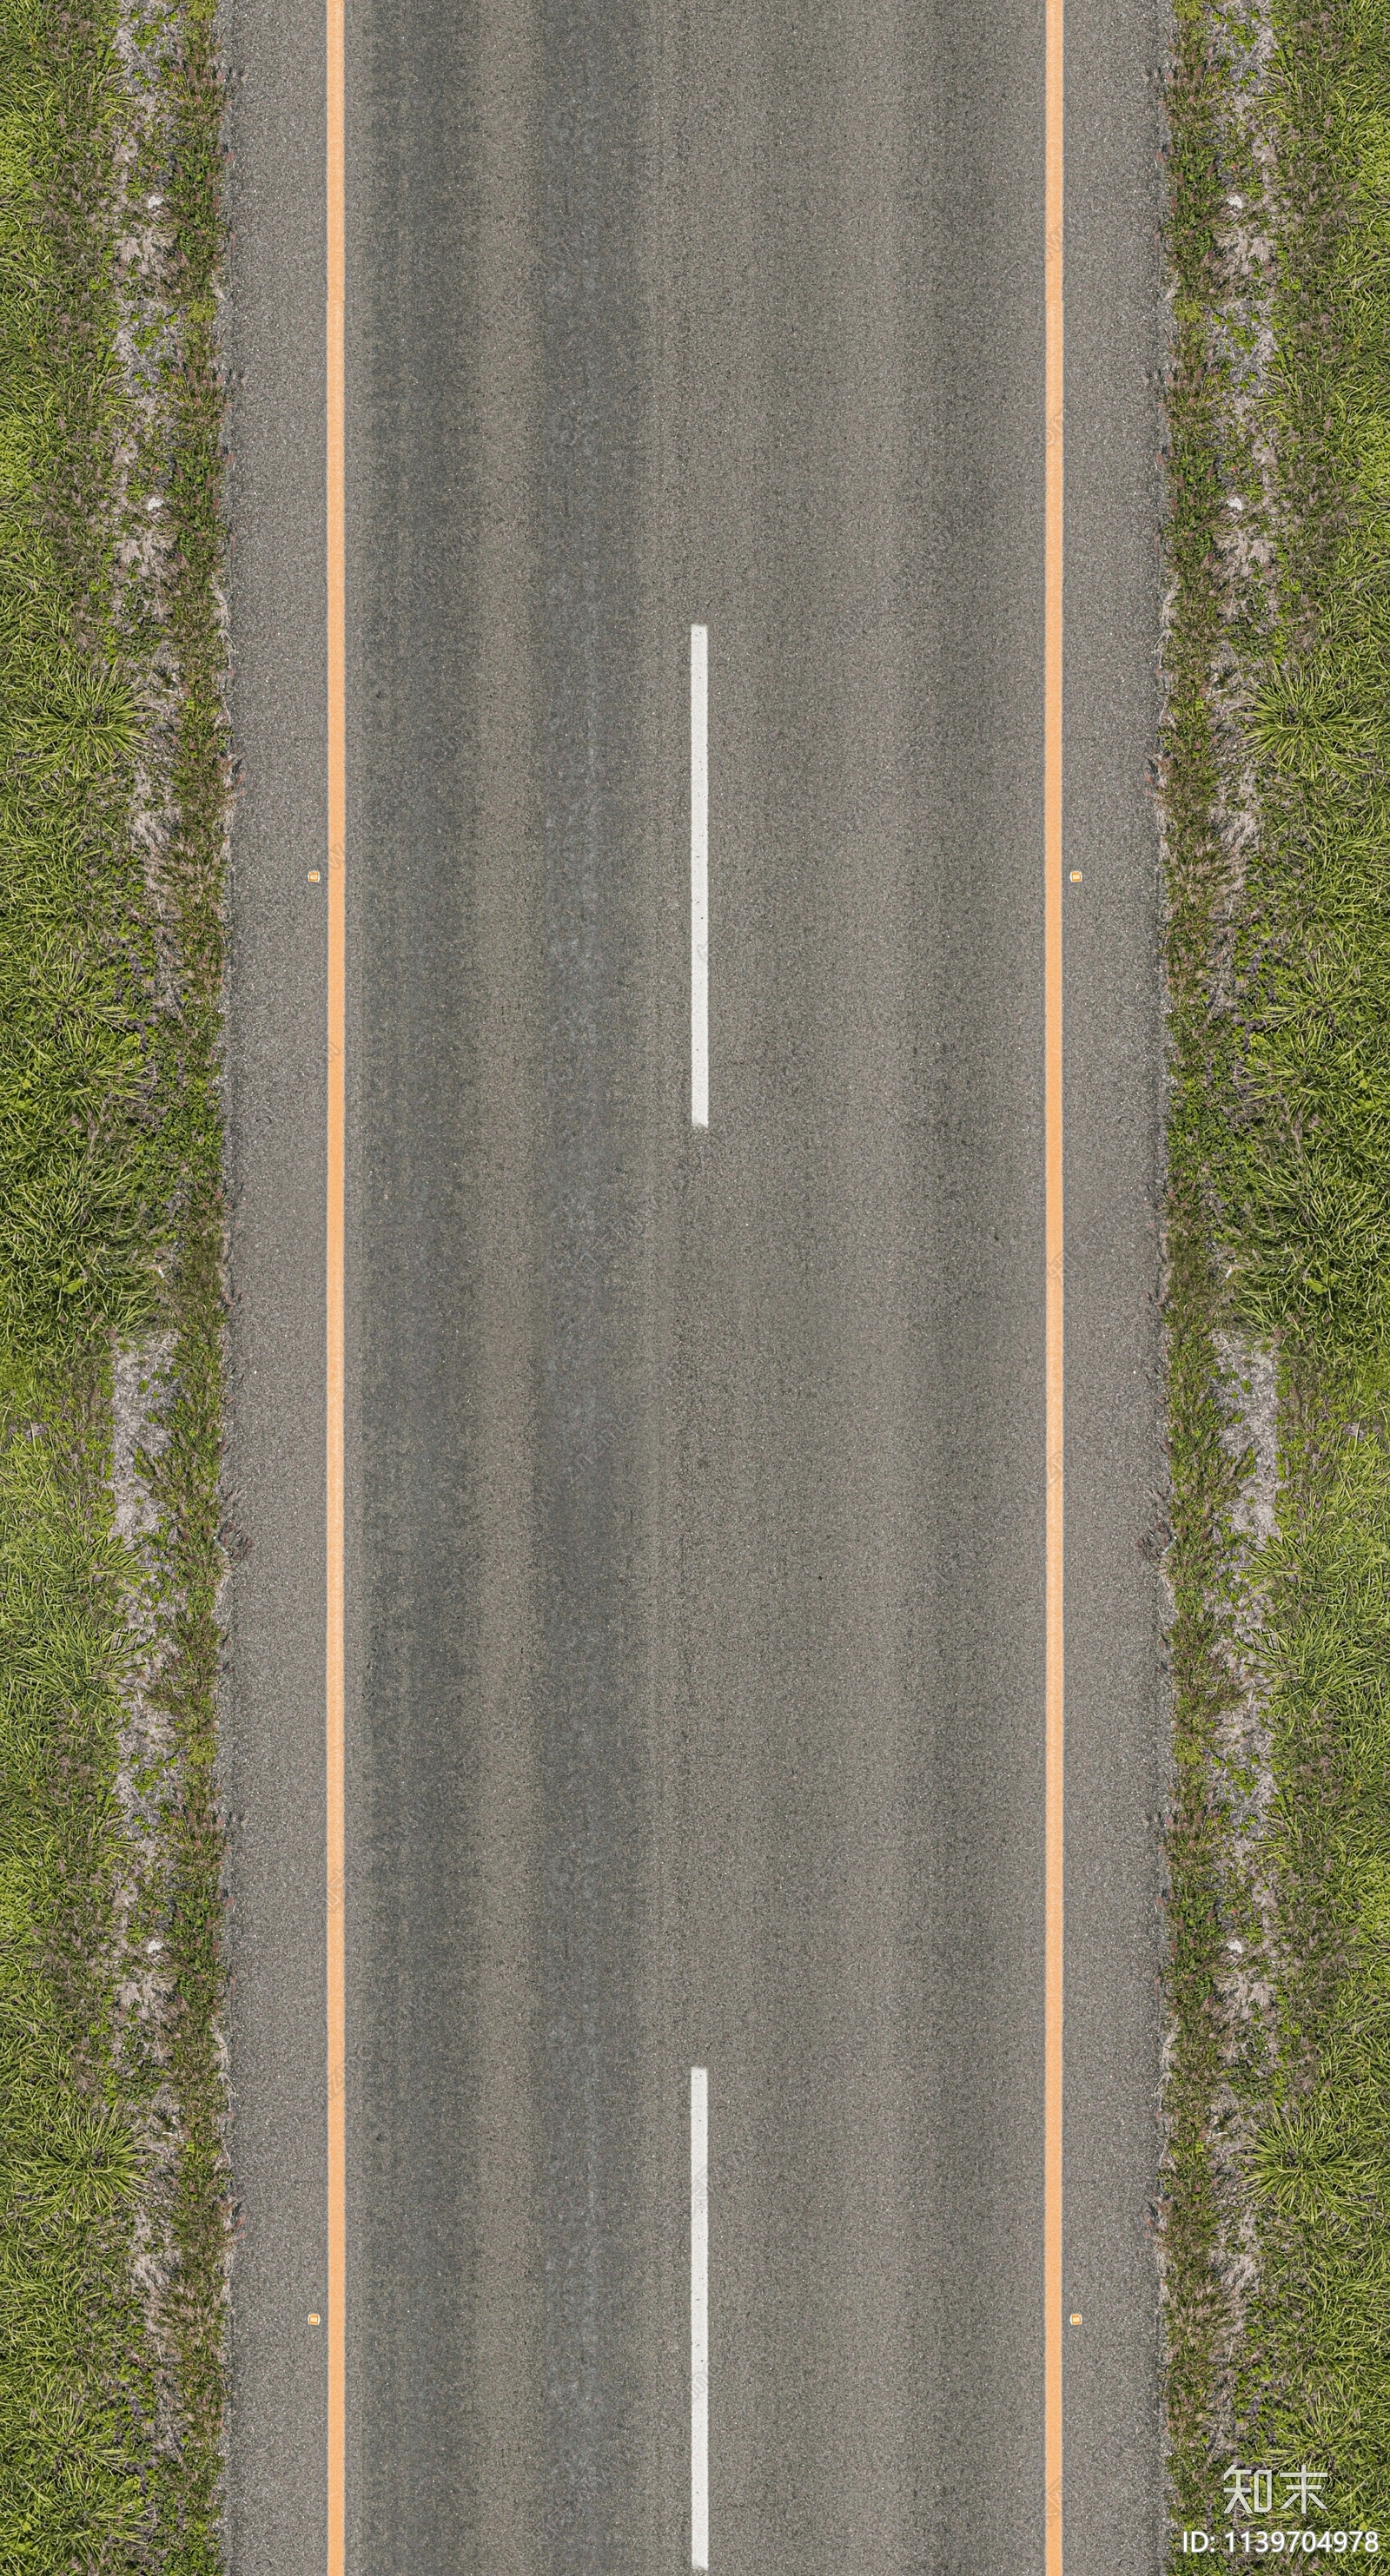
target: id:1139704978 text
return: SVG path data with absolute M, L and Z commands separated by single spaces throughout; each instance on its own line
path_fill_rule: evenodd
M 1330 2554 L 1378 2554 L 1380 2544 L 1377 2530 L 1314 2530 L 1310 2528 L 1254 2528 L 1247 2525 L 1214 2532 L 1198 2527 L 1181 2530 L 1182 2554 L 1200 2555 L 1213 2554 L 1244 2558 L 1268 2555 L 1323 2552 Z

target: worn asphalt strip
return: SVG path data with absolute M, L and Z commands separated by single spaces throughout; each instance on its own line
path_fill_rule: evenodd
M 325 1663 L 326 1861 L 327 2387 L 326 2396 L 327 2576 L 345 2576 L 345 2292 L 346 2276 L 344 1592 L 345 767 L 345 327 L 344 0 L 326 0 L 326 587 L 328 952 L 327 956 L 326 1429 L 326 1624 Z
M 1045 1589 L 1045 2027 L 1044 2032 L 1045 2576 L 1063 2576 L 1063 2405 L 1062 2380 L 1064 1865 L 1064 1297 L 1062 942 L 1063 439 L 1064 435 L 1063 191 L 1064 0 L 1046 0 L 1045 173 L 1045 723 L 1044 763 L 1045 959 L 1045 1446 L 1046 1460 Z

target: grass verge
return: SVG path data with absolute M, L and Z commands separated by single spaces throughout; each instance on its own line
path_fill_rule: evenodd
M 1322 6 L 1178 0 L 1171 115 L 1172 366 L 1167 734 L 1164 762 L 1171 1046 L 1169 1296 L 1175 1790 L 1170 1839 L 1170 2063 L 1162 2241 L 1173 2523 L 1390 2530 L 1390 7 L 1385 0 L 1329 0 Z
M 211 2570 L 220 2560 L 221 2369 L 227 2218 L 218 2033 L 220 1844 L 213 1789 L 221 1331 L 221 1211 L 217 1055 L 227 758 L 223 717 L 216 310 L 219 101 L 209 0 L 58 7 L 50 0 L 0 0 L 0 2564 L 22 2576 L 111 2569 Z

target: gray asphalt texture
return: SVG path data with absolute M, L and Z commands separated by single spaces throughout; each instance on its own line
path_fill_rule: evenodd
M 349 2515 L 352 2576 L 648 2576 L 688 2565 L 688 2075 L 709 2066 L 711 2128 L 711 2567 L 723 2576 L 1043 2569 L 1043 16 L 1040 0 L 349 0 Z M 1158 846 L 1147 777 L 1158 713 L 1161 69 L 1159 0 L 1072 0 L 1068 16 L 1067 888 L 1068 1923 L 1065 2304 L 1068 2576 L 1151 2575 L 1162 2559 L 1155 2277 L 1161 1800 Z M 229 2562 L 234 2576 L 307 2576 L 323 2566 L 323 27 L 317 0 L 229 0 L 234 715 L 244 765 L 236 831 L 227 1099 L 231 1120 L 232 1439 L 225 1791 L 232 1820 L 232 2099 L 241 2230 L 233 2285 Z M 688 1125 L 688 627 L 708 623 L 711 763 L 711 1131 Z

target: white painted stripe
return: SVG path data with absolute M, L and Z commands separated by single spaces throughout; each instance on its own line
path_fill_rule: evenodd
M 708 974 L 708 733 L 707 710 L 708 642 L 705 625 L 691 627 L 690 652 L 691 939 L 691 1122 L 697 1128 L 709 1127 Z
M 691 2564 L 695 2570 L 709 2569 L 708 2449 L 708 2137 L 707 2070 L 692 2067 L 690 2092 L 691 2232 Z

